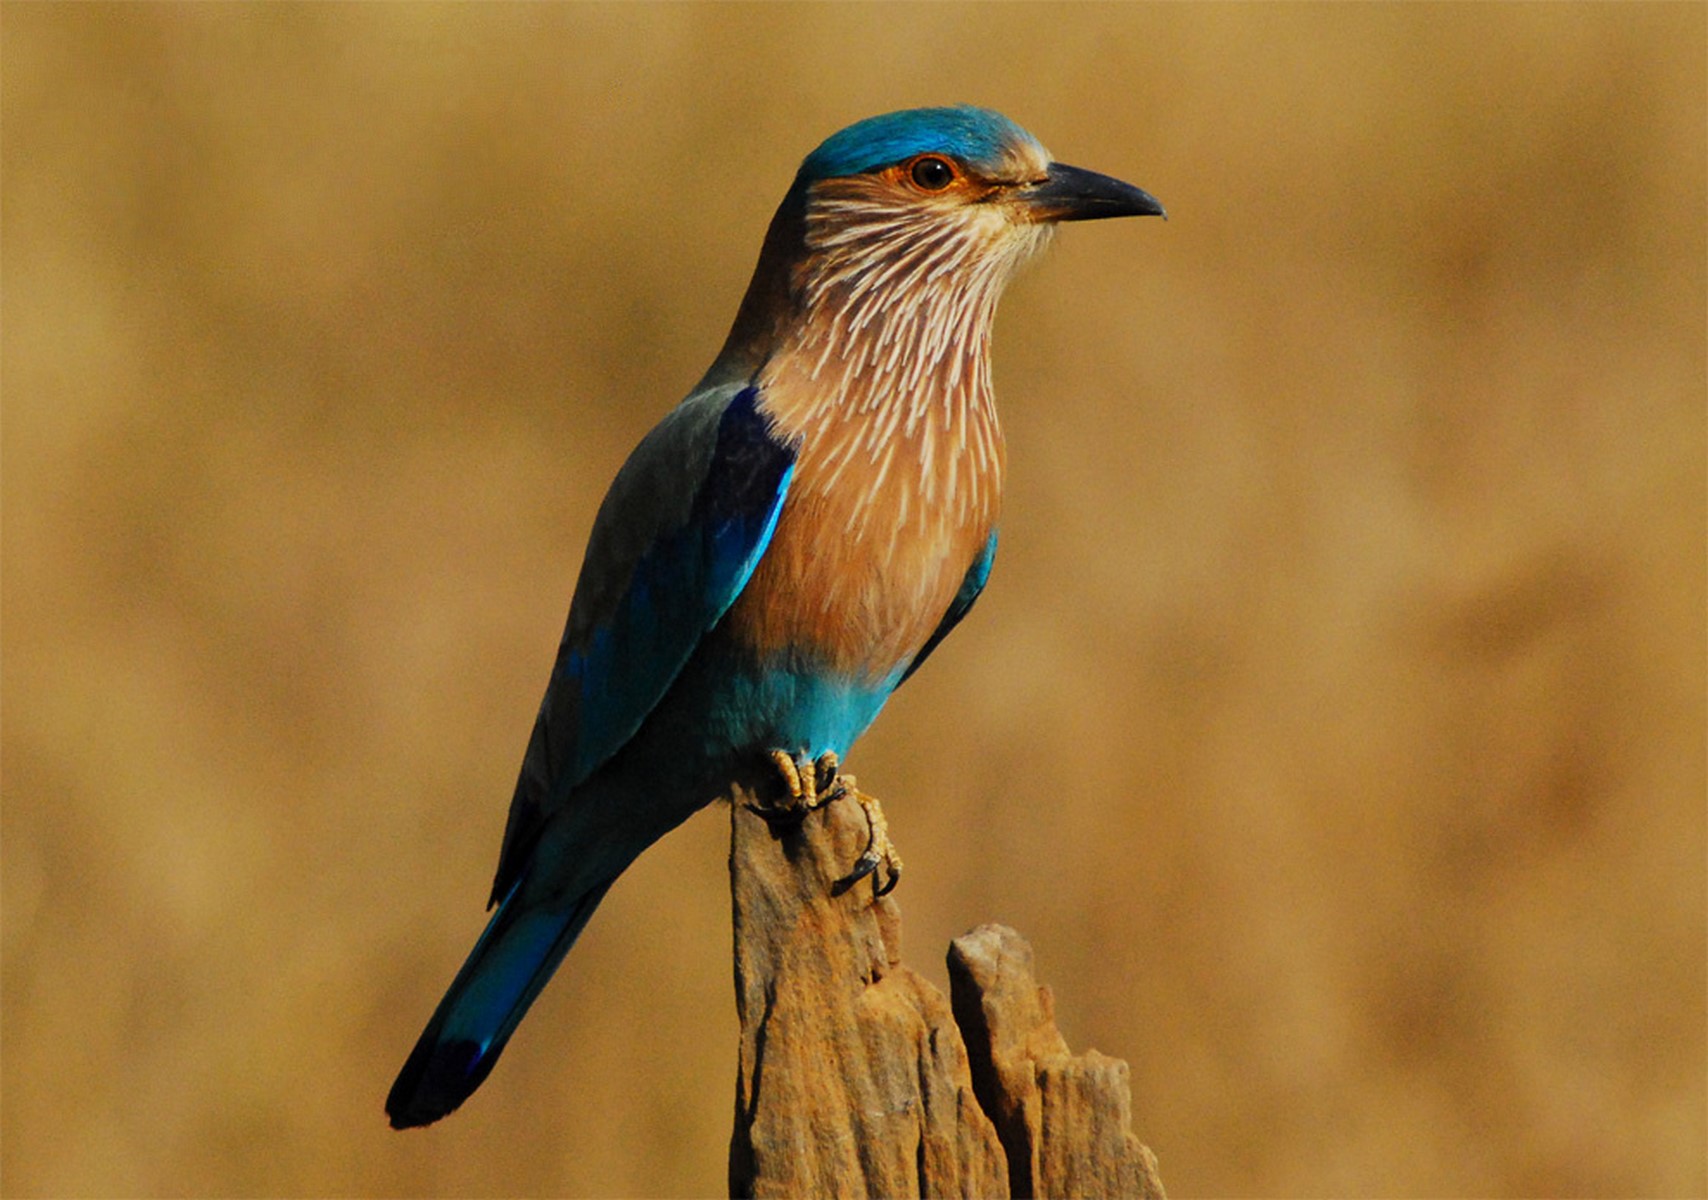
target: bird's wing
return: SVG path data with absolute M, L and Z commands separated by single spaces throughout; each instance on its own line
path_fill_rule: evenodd
M 555 665 L 524 759 L 507 824 L 491 902 L 501 901 L 521 876 L 543 823 L 594 770 L 626 743 L 669 688 L 703 636 L 739 596 L 770 540 L 793 472 L 795 448 L 771 434 L 768 419 L 758 411 L 758 388 L 725 387 L 692 396 L 669 414 L 637 447 L 614 480 L 595 521 Z
M 996 554 L 998 538 L 997 531 L 993 529 L 981 552 L 968 569 L 958 590 L 947 611 L 930 637 L 909 665 L 897 683 L 898 687 L 910 677 L 967 613 L 981 594 L 988 580 Z

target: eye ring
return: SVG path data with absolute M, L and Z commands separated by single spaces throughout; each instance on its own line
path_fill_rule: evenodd
M 937 155 L 922 155 L 914 160 L 909 168 L 909 177 L 915 186 L 927 192 L 941 192 L 956 181 L 957 173 L 953 165 L 946 159 Z

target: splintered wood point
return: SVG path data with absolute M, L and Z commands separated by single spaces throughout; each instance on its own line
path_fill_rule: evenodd
M 1055 1026 L 1050 992 L 1036 983 L 1028 944 L 1010 928 L 987 924 L 952 942 L 948 960 L 953 1002 L 901 961 L 901 915 L 893 897 L 875 898 L 868 880 L 837 896 L 831 890 L 867 845 L 866 815 L 856 804 L 836 803 L 775 829 L 750 809 L 753 791 L 738 787 L 733 800 L 731 857 L 736 993 L 741 1039 L 728 1183 L 733 1196 L 1116 1196 L 1163 1197 L 1154 1157 L 1131 1132 L 1127 1065 L 1094 1052 L 1073 1057 Z

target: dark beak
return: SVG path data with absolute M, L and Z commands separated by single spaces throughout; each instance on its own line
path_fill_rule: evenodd
M 1022 189 L 1018 197 L 1037 222 L 1056 222 L 1147 215 L 1167 216 L 1163 206 L 1156 198 L 1139 188 L 1100 173 L 1059 163 L 1050 163 L 1045 180 Z

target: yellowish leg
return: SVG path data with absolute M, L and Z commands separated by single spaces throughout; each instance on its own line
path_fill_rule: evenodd
M 782 808 L 786 812 L 802 815 L 847 796 L 853 796 L 867 817 L 869 834 L 867 846 L 848 875 L 833 885 L 833 892 L 840 894 L 868 875 L 873 875 L 875 896 L 887 895 L 898 884 L 903 863 L 889 836 L 886 817 L 877 798 L 860 791 L 853 776 L 841 772 L 838 755 L 828 751 L 812 763 L 802 757 L 798 760 L 782 750 L 773 750 L 770 756 L 783 779 L 790 800 Z M 880 866 L 887 868 L 882 876 L 877 872 Z
M 782 807 L 786 810 L 798 813 L 810 812 L 829 801 L 820 797 L 819 778 L 816 764 L 809 763 L 804 756 L 798 761 L 782 750 L 772 750 L 771 757 L 783 780 L 789 799 Z
M 834 885 L 837 891 L 845 890 L 868 874 L 872 874 L 875 897 L 887 895 L 897 886 L 904 865 L 889 835 L 886 819 L 878 799 L 857 789 L 853 776 L 840 776 L 838 781 L 855 799 L 865 813 L 868 821 L 869 836 L 867 846 L 848 876 Z M 878 870 L 881 865 L 886 869 L 881 875 Z

